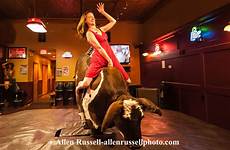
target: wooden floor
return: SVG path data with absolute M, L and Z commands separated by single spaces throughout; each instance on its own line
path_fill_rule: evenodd
M 67 127 L 75 123 L 79 123 L 79 118 L 77 110 L 72 108 L 58 109 L 52 109 L 48 107 L 45 109 L 35 109 L 20 111 L 18 112 L 0 116 L 0 149 L 14 150 L 39 149 L 47 150 L 48 149 L 83 149 L 87 150 L 96 149 L 100 150 L 115 149 L 129 149 L 125 146 L 115 146 L 111 147 L 105 146 L 80 145 L 64 143 L 60 144 L 60 140 L 68 141 L 72 140 L 81 139 L 87 140 L 93 137 L 82 136 L 61 138 L 54 137 L 56 130 L 62 128 Z M 141 126 L 143 139 L 155 140 L 179 140 L 179 146 L 160 146 L 155 145 L 142 147 L 141 149 L 164 149 L 207 150 L 230 150 L 230 131 L 215 126 L 178 112 L 167 110 L 163 110 L 163 115 L 162 117 L 146 112 Z
M 49 94 L 45 94 L 45 95 L 39 97 L 38 100 L 35 101 L 22 106 L 23 105 L 18 105 L 10 104 L 7 102 L 5 102 L 4 106 L 0 106 L 0 115 L 10 114 L 13 113 L 24 110 L 31 109 L 39 109 L 50 108 L 54 109 L 67 108 L 77 108 L 76 104 L 73 102 L 69 102 L 71 103 L 63 105 L 63 101 L 57 102 L 57 104 L 58 105 L 54 106 L 55 105 L 50 103 L 50 98 Z

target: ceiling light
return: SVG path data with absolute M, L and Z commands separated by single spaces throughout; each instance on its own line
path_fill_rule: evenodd
M 46 53 L 49 55 L 51 55 L 51 52 Z
M 26 26 L 31 30 L 34 32 L 41 33 L 46 33 L 47 32 L 45 24 L 40 20 L 42 19 L 36 18 L 29 18 L 27 22 L 27 25 Z
M 224 27 L 224 31 L 230 32 L 230 23 Z
M 68 51 L 65 51 L 62 56 L 64 58 L 71 58 L 72 57 L 72 53 Z
M 150 55 L 146 52 L 141 54 L 143 55 L 142 56 L 146 57 L 146 56 Z

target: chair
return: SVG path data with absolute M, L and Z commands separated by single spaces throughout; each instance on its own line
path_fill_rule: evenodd
M 55 88 L 55 94 L 56 92 L 55 101 L 55 106 L 56 106 L 58 102 L 63 101 L 64 97 L 63 99 L 64 89 L 64 83 L 62 82 L 57 82 L 57 84 Z
M 66 105 L 64 104 L 74 103 L 75 99 L 75 87 L 74 82 L 68 82 L 65 84 L 64 99 L 63 104 Z
M 16 93 L 15 96 L 15 98 L 13 100 L 13 106 L 15 107 L 22 106 L 23 102 L 23 97 L 18 94 L 20 93 Z

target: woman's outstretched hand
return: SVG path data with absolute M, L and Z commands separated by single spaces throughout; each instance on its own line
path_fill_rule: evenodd
M 98 3 L 97 5 L 97 9 L 99 13 L 101 13 L 105 12 L 104 9 L 104 3 Z

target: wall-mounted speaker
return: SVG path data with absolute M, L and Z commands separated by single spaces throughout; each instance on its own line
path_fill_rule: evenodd
M 143 49 L 144 45 L 144 43 L 142 42 L 138 43 L 135 43 L 133 44 L 135 49 L 140 48 L 138 49 Z
M 38 41 L 41 42 L 46 42 L 46 33 L 38 33 Z

